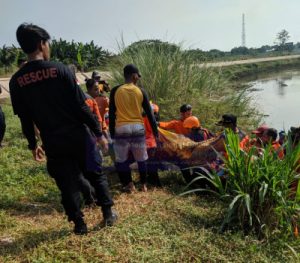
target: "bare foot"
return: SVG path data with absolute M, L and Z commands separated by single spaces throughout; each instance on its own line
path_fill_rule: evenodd
M 148 189 L 147 188 L 146 184 L 142 184 L 141 191 L 146 192 L 147 192 Z

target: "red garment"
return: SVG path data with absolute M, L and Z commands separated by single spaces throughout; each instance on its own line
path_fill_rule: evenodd
M 151 126 L 147 117 L 145 117 L 147 116 L 143 117 L 145 130 L 146 144 L 147 148 L 155 148 L 156 146 L 156 141 L 154 136 L 152 130 Z
M 179 134 L 188 135 L 189 132 L 188 129 L 184 128 L 183 125 L 183 121 L 181 120 L 171 120 L 173 121 L 165 122 L 161 122 L 159 123 L 159 127 L 167 130 L 172 130 L 176 133 Z

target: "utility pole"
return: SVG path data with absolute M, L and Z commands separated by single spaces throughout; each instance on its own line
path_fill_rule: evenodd
M 245 24 L 245 15 L 243 12 L 242 17 L 242 45 L 240 46 L 245 47 L 246 45 L 246 39 Z

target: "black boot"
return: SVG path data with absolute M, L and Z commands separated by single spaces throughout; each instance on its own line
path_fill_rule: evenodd
M 74 220 L 75 227 L 74 225 L 74 233 L 77 235 L 86 235 L 88 233 L 87 226 L 84 221 L 82 217 L 79 217 Z
M 102 211 L 104 220 L 104 225 L 107 226 L 113 226 L 116 222 L 118 218 L 118 216 L 116 212 L 114 211 L 112 211 L 111 207 L 102 207 Z

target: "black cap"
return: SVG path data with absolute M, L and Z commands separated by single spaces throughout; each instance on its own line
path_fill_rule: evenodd
M 93 71 L 91 78 L 94 79 L 101 78 L 100 73 L 96 71 Z
M 298 143 L 298 142 L 300 139 L 300 127 L 292 127 L 290 128 L 291 134 L 291 138 L 294 143 Z
M 123 70 L 124 72 L 124 76 L 127 77 L 125 76 L 130 76 L 135 73 L 137 73 L 140 78 L 141 76 L 138 69 L 135 65 L 131 64 L 129 64 L 125 66 Z
M 218 122 L 215 124 L 219 126 L 224 126 L 226 124 L 231 124 L 236 125 L 237 123 L 237 117 L 235 115 L 231 114 L 225 114 L 221 117 L 223 118 Z
M 275 141 L 277 138 L 278 134 L 277 130 L 273 128 L 269 128 L 266 132 L 266 134 L 267 136 L 272 138 L 272 141 Z
M 180 112 L 183 113 L 187 112 L 188 111 L 192 110 L 192 106 L 188 104 L 183 104 L 180 108 Z

